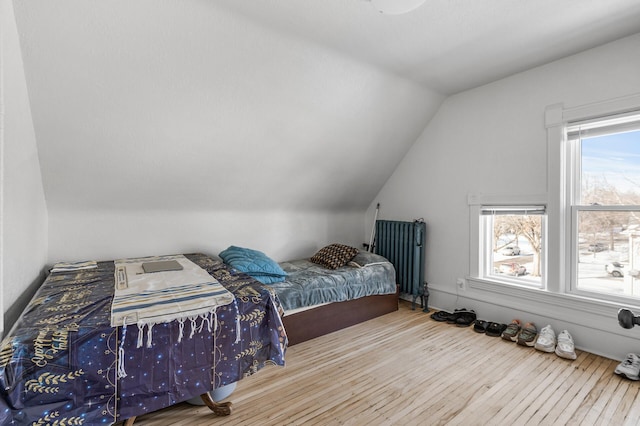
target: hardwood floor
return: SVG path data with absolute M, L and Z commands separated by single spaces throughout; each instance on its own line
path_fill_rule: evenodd
M 578 359 L 571 361 L 475 332 L 471 329 L 435 322 L 419 310 L 411 311 L 409 304 L 401 302 L 400 311 L 288 348 L 285 368 L 271 366 L 239 382 L 235 391 L 229 398 L 233 403 L 233 413 L 227 417 L 215 417 L 207 407 L 197 407 L 184 403 L 137 418 L 135 425 L 302 425 L 415 425 L 419 424 L 440 425 L 633 425 L 640 424 L 640 383 L 623 379 L 613 373 L 618 362 L 578 350 Z

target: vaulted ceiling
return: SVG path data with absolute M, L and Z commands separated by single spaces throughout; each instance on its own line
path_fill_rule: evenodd
M 640 3 L 626 0 L 511 0 L 428 0 L 418 8 L 406 14 L 393 16 L 381 14 L 366 0 L 221 0 L 216 3 L 251 19 L 255 22 L 297 37 L 327 46 L 349 56 L 422 84 L 446 95 L 469 89 L 640 31 Z
M 640 31 L 640 2 L 625 0 L 430 0 L 411 13 L 395 16 L 379 14 L 367 0 L 123 0 L 101 1 L 71 0 L 13 1 L 46 195 L 49 209 L 252 209 L 261 208 L 357 210 L 366 208 L 436 112 L 444 97 Z

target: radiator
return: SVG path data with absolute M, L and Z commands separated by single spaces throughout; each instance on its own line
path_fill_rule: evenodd
M 425 269 L 424 265 L 425 253 L 425 225 L 424 221 L 405 222 L 399 221 L 377 220 L 375 228 L 374 252 L 385 257 L 394 265 L 396 272 L 396 277 L 401 293 L 412 296 L 412 309 L 415 309 L 415 301 L 419 295 L 424 300 L 426 284 L 424 280 Z

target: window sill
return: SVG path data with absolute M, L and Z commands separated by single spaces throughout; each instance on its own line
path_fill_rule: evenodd
M 543 288 L 543 286 L 539 280 L 535 280 L 524 277 L 519 277 L 494 275 L 490 275 L 483 278 L 476 278 L 479 280 L 489 283 L 498 284 L 503 286 L 512 287 L 522 288 L 526 289 L 539 290 Z
M 536 313 L 556 318 L 559 312 L 565 312 L 575 311 L 615 319 L 621 304 L 572 294 L 560 293 L 554 293 L 547 290 L 503 283 L 496 281 L 473 277 L 467 277 L 468 286 L 469 290 L 477 293 L 479 300 L 500 305 L 511 308 L 523 309 L 529 311 L 535 305 Z M 640 309 L 640 306 L 633 306 L 626 304 L 624 306 L 633 309 Z

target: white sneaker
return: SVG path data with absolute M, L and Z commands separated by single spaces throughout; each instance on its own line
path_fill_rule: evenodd
M 563 330 L 558 336 L 556 349 L 555 350 L 556 355 L 563 358 L 574 360 L 577 358 L 575 351 L 574 343 L 572 337 L 567 330 Z
M 549 353 L 554 351 L 556 347 L 556 336 L 554 331 L 550 325 L 545 325 L 547 326 L 543 327 L 539 334 L 534 347 L 538 350 Z
M 640 380 L 640 356 L 633 353 L 628 353 L 625 360 L 618 365 L 615 370 L 615 374 L 623 376 L 631 380 L 637 381 Z

